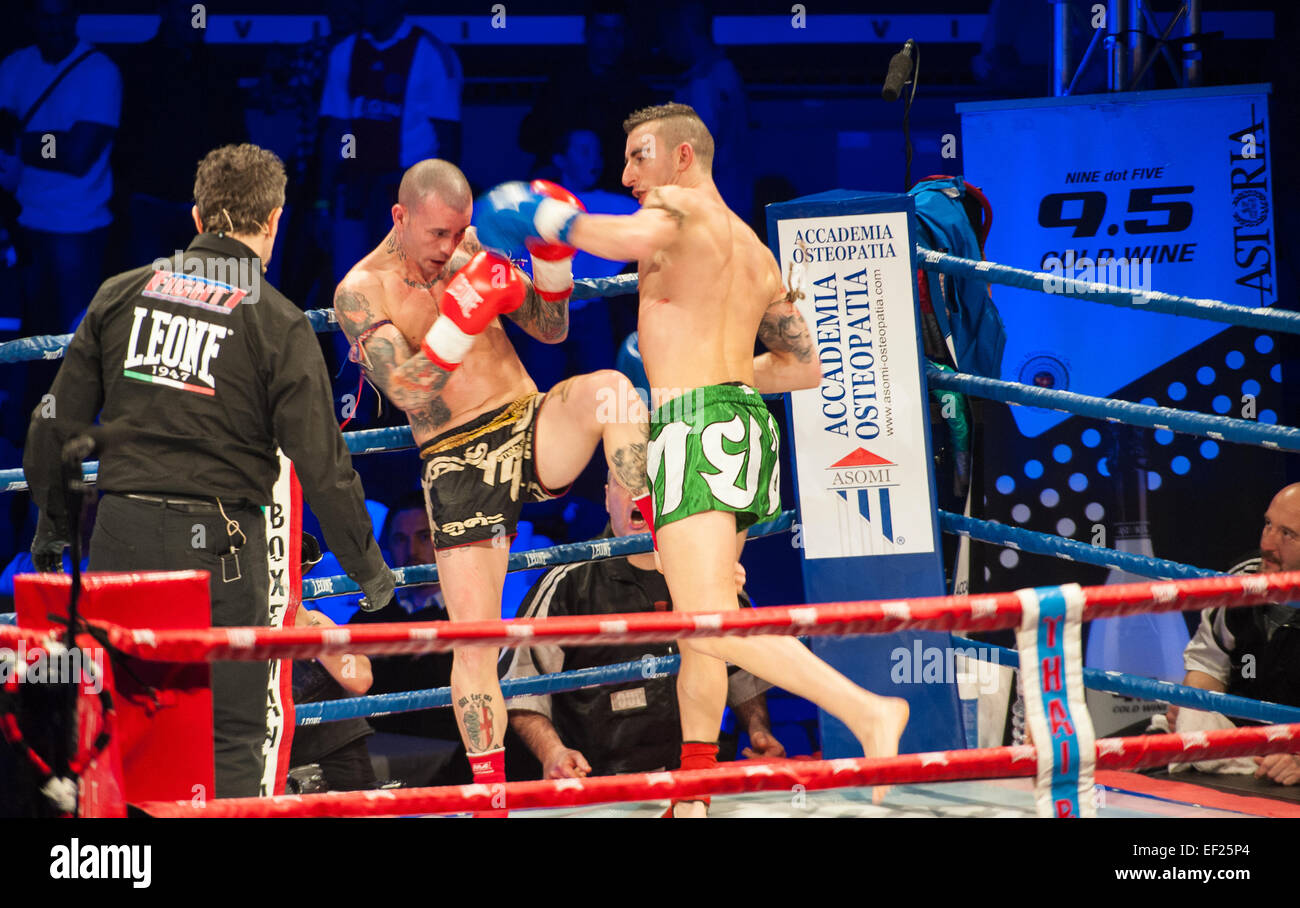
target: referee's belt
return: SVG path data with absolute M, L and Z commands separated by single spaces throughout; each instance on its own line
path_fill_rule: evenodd
M 221 509 L 216 498 L 201 498 L 178 496 L 167 496 L 144 493 L 108 493 L 119 494 L 126 498 L 163 506 L 186 513 L 219 513 Z M 220 503 L 230 511 L 241 511 L 256 510 L 257 506 L 243 499 L 227 499 Z

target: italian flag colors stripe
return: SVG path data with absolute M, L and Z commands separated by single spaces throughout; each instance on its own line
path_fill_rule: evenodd
M 155 383 L 174 388 L 198 393 L 210 396 L 215 396 L 215 390 L 201 386 L 186 383 L 160 376 L 146 374 L 124 369 L 123 374 L 127 377 L 151 383 Z

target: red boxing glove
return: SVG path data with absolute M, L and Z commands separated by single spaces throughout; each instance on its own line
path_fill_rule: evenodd
M 440 301 L 440 315 L 426 335 L 421 346 L 424 353 L 434 364 L 447 371 L 452 371 L 460 364 L 478 334 L 498 315 L 515 311 L 523 302 L 526 293 L 523 284 L 509 260 L 495 253 L 480 250 L 449 282 Z
M 530 237 L 524 241 L 533 261 L 533 283 L 539 294 L 546 301 L 553 302 L 567 298 L 571 293 L 573 284 L 572 261 L 577 249 L 564 243 L 548 243 L 537 237 Z M 551 181 L 533 180 L 529 188 L 536 193 L 564 203 L 585 212 L 585 205 L 569 191 Z

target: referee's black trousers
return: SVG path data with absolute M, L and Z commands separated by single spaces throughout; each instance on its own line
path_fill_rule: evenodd
M 225 522 L 215 506 L 164 504 L 107 492 L 100 502 L 89 554 L 89 569 L 95 571 L 203 569 L 210 572 L 211 621 L 212 627 L 265 626 L 269 623 L 269 589 L 264 519 L 259 508 L 223 502 L 227 516 L 237 521 L 247 541 L 237 535 L 239 579 L 223 580 L 222 556 L 231 546 Z M 212 662 L 213 726 L 215 769 L 215 798 L 258 796 L 263 772 L 263 744 L 266 733 L 266 708 L 269 671 L 268 662 Z M 227 558 L 226 576 L 234 577 L 233 563 Z

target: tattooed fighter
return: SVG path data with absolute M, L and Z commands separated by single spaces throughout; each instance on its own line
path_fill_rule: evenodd
M 655 405 L 648 458 L 658 547 L 675 611 L 720 612 L 737 609 L 733 572 L 749 526 L 779 514 L 778 436 L 760 394 L 816 387 L 821 377 L 815 345 L 795 304 L 798 287 L 785 288 L 778 263 L 749 227 L 728 209 L 712 179 L 713 138 L 695 111 L 687 105 L 669 104 L 638 111 L 626 121 L 626 162 L 623 179 L 643 208 L 632 215 L 590 215 L 563 201 L 542 196 L 524 184 L 507 184 L 488 194 L 480 230 L 484 245 L 508 249 L 526 236 L 567 243 L 606 259 L 639 261 L 639 342 Z M 678 686 L 683 737 L 682 769 L 703 769 L 715 765 L 719 727 L 725 702 L 727 661 L 815 703 L 845 722 L 870 757 L 894 755 L 909 715 L 906 700 L 877 696 L 857 686 L 790 636 L 683 638 Z M 675 815 L 704 815 L 706 800 L 675 805 Z M 756 337 L 768 351 L 754 356 Z
M 627 379 L 613 370 L 574 376 L 541 395 L 512 347 L 497 316 L 509 317 L 528 334 L 546 343 L 561 343 L 567 334 L 573 248 L 563 244 L 529 243 L 535 272 L 531 281 L 501 256 L 482 250 L 470 225 L 473 199 L 467 180 L 455 164 L 427 159 L 405 172 L 392 213 L 394 226 L 382 243 L 350 270 L 335 292 L 335 311 L 366 377 L 407 415 L 423 462 L 421 475 L 446 606 L 453 621 L 498 619 L 510 544 L 523 503 L 560 496 L 583 470 L 601 441 L 612 476 L 649 510 L 646 475 L 647 414 Z M 451 681 L 453 706 L 476 782 L 504 782 L 504 734 L 509 724 L 497 677 L 498 649 L 468 646 L 455 652 Z M 569 204 L 577 200 L 554 184 L 537 184 Z

